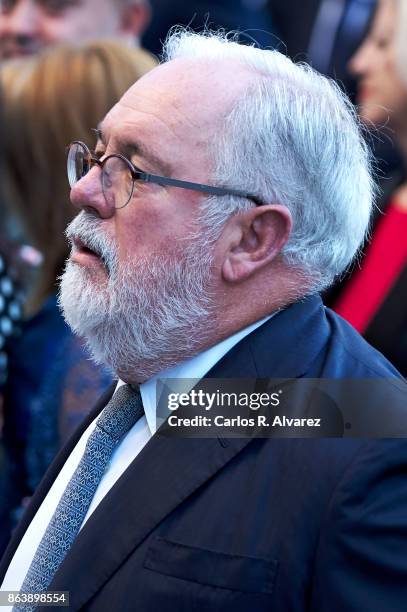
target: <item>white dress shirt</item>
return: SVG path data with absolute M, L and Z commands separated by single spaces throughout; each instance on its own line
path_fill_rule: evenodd
M 139 419 L 124 437 L 114 451 L 108 469 L 100 481 L 81 527 L 81 529 L 100 502 L 154 434 L 156 430 L 156 380 L 165 378 L 200 379 L 238 342 L 274 315 L 270 315 L 247 327 L 185 362 L 158 374 L 140 386 L 145 416 Z M 62 495 L 83 455 L 87 441 L 95 426 L 99 414 L 83 433 L 54 482 L 22 538 L 9 566 L 0 590 L 19 591 L 35 553 Z M 4 608 L 5 612 L 11 612 L 12 606 Z M 120 380 L 116 389 L 124 383 Z

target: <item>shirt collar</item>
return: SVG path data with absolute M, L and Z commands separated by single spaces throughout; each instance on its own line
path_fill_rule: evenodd
M 152 436 L 156 431 L 157 427 L 156 422 L 156 384 L 158 379 L 202 379 L 209 370 L 229 351 L 242 339 L 274 316 L 273 313 L 239 331 L 195 356 L 177 365 L 160 372 L 147 381 L 140 385 L 140 390 L 146 418 Z M 116 390 L 125 383 L 121 380 L 119 380 Z M 183 391 L 188 392 L 184 384 Z

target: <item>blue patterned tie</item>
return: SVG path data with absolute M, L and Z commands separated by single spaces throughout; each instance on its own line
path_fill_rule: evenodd
M 71 547 L 79 531 L 100 481 L 107 468 L 113 452 L 120 440 L 144 413 L 140 392 L 135 390 L 128 385 L 123 385 L 116 391 L 98 419 L 94 429 L 88 439 L 84 453 L 60 500 L 33 558 L 21 588 L 22 593 L 41 593 L 46 591 L 60 565 Z M 17 605 L 13 606 L 13 611 L 31 612 L 37 606 Z

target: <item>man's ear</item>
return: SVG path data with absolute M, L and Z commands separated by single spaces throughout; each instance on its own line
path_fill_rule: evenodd
M 151 18 L 151 8 L 149 2 L 146 0 L 130 0 L 125 4 L 121 21 L 121 26 L 123 33 L 130 34 L 140 39 L 150 24 Z
M 286 206 L 278 205 L 263 205 L 244 212 L 233 217 L 227 227 L 224 237 L 228 243 L 222 267 L 222 277 L 225 282 L 238 282 L 246 279 L 271 262 L 277 257 L 288 240 L 292 227 L 292 219 L 290 211 Z

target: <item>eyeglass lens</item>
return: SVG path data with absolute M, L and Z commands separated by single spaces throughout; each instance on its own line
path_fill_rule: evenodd
M 119 157 L 110 157 L 104 164 L 102 172 L 102 189 L 107 204 L 116 208 L 122 208 L 128 203 L 132 195 L 133 189 L 133 180 L 131 172 L 126 162 Z
M 81 144 L 77 143 L 72 143 L 69 149 L 67 159 L 67 169 L 69 184 L 71 188 L 90 170 L 90 163 L 89 154 Z
M 117 156 L 113 156 L 106 159 L 103 164 L 101 180 L 103 193 L 107 204 L 116 208 L 122 208 L 128 203 L 132 195 L 134 184 L 132 174 L 128 165 L 124 160 Z M 81 143 L 73 143 L 70 147 L 67 158 L 67 170 L 69 183 L 71 188 L 82 178 L 87 174 L 92 166 L 92 158 L 88 150 Z

